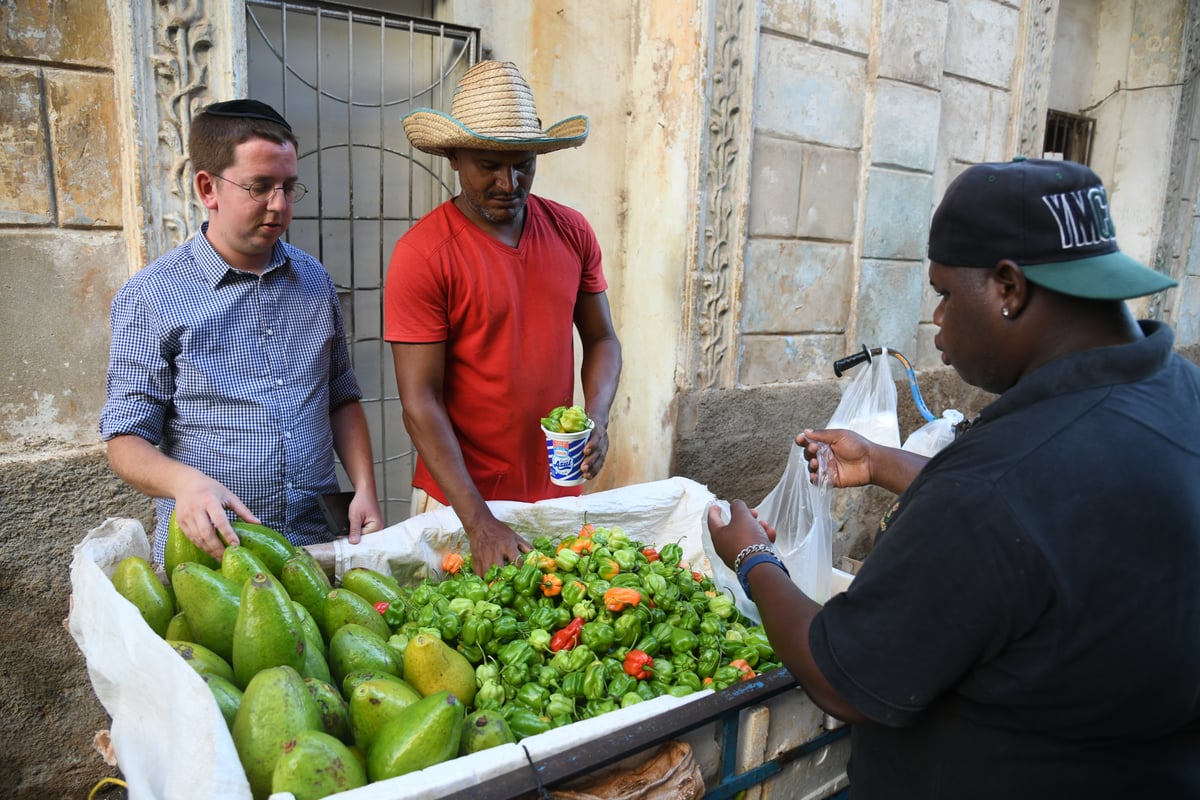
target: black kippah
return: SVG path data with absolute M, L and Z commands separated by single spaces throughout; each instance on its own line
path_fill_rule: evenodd
M 247 99 L 241 99 L 210 104 L 204 109 L 204 113 L 227 117 L 254 118 L 278 124 L 291 132 L 291 127 L 281 115 L 270 106 L 257 100 Z

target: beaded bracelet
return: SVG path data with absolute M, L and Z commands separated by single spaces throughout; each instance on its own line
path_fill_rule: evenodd
M 763 563 L 770 563 L 780 568 L 784 573 L 790 577 L 790 573 L 782 561 L 776 557 L 774 553 L 768 551 L 756 553 L 745 560 L 737 571 L 738 580 L 748 600 L 753 601 L 748 580 L 749 573 L 753 567 Z
M 746 558 L 754 553 L 772 553 L 773 551 L 769 545 L 760 543 L 756 543 L 748 546 L 739 552 L 734 561 L 733 566 L 733 570 L 737 572 Z

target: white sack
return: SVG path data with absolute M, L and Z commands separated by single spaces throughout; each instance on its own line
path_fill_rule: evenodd
M 250 791 L 230 734 L 206 684 L 184 660 L 146 625 L 135 607 L 116 592 L 109 577 L 118 562 L 129 554 L 150 558 L 145 533 L 138 521 L 111 519 L 95 529 L 76 547 L 71 569 L 72 603 L 68 629 L 85 657 L 95 693 L 112 718 L 112 743 L 132 800 L 167 798 L 174 800 L 251 800 Z M 544 534 L 555 538 L 577 532 L 585 519 L 598 527 L 621 526 L 633 539 L 657 546 L 677 541 L 693 568 L 710 573 L 697 524 L 713 496 L 704 486 L 680 477 L 576 497 L 535 503 L 496 502 L 489 504 L 495 514 L 528 536 Z M 466 535 L 452 509 L 438 509 L 364 537 L 360 545 L 337 544 L 337 576 L 358 565 L 395 573 L 401 580 L 439 568 L 443 554 L 452 550 L 467 553 Z M 457 759 L 453 770 L 442 765 L 333 796 L 347 800 L 425 798 L 461 785 L 471 785 L 525 763 L 525 751 L 516 744 Z M 658 698 L 523 740 L 534 759 L 578 746 L 625 724 L 648 718 L 710 693 L 704 690 L 687 698 Z

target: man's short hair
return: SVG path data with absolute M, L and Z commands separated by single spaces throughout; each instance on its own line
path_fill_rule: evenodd
M 194 172 L 205 171 L 211 174 L 220 174 L 234 162 L 234 149 L 243 142 L 258 138 L 279 144 L 290 143 L 297 148 L 297 140 L 286 120 L 267 104 L 252 100 L 235 100 L 210 105 L 193 118 L 188 140 L 188 152 Z

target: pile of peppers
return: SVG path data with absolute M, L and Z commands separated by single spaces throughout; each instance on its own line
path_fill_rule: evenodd
M 682 697 L 705 688 L 719 690 L 780 666 L 761 626 L 740 614 L 730 596 L 716 589 L 711 577 L 689 569 L 678 544 L 667 544 L 659 550 L 634 541 L 619 527 L 599 528 L 586 523 L 577 534 L 555 540 L 539 535 L 521 563 L 492 567 L 482 579 L 465 567 L 405 589 L 400 601 L 380 608 L 399 649 L 418 632 L 435 635 L 461 652 L 476 668 L 477 692 L 473 708 L 501 712 L 519 739 L 666 694 Z

